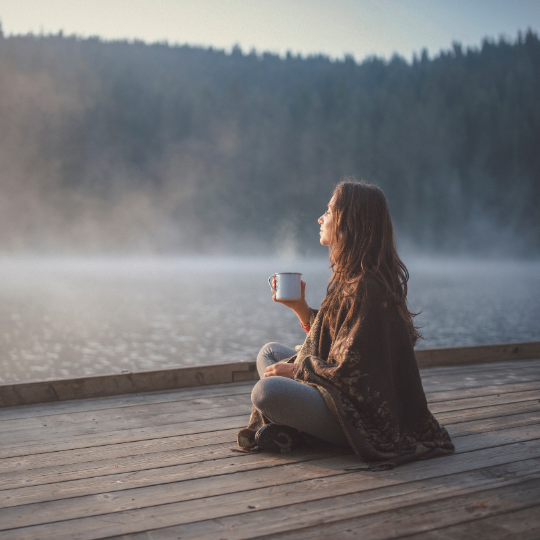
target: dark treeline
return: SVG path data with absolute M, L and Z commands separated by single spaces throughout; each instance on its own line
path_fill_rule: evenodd
M 346 174 L 378 184 L 387 195 L 401 244 L 422 250 L 538 256 L 540 245 L 540 40 L 530 31 L 511 42 L 485 40 L 480 48 L 463 50 L 460 44 L 432 59 L 424 52 L 410 63 L 397 56 L 388 61 L 371 57 L 359 64 L 349 57 L 335 61 L 322 56 L 306 57 L 222 51 L 164 44 L 113 42 L 62 36 L 21 36 L 0 38 L 0 250 L 87 251 L 141 250 L 178 253 L 187 250 L 237 250 L 242 246 L 315 252 L 319 229 L 314 221 L 323 212 L 334 184 Z

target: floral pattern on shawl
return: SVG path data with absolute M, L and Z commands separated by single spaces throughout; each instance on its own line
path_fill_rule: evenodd
M 297 381 L 317 387 L 333 415 L 339 422 L 356 454 L 365 462 L 384 462 L 385 468 L 418 459 L 425 459 L 453 453 L 454 447 L 445 428 L 441 427 L 428 408 L 408 329 L 396 306 L 385 299 L 382 287 L 373 277 L 365 281 L 365 295 L 356 302 L 354 310 L 350 313 L 344 302 L 337 316 L 334 328 L 329 327 L 324 308 L 318 311 L 312 310 L 311 329 L 304 344 L 296 356 L 283 362 L 295 363 L 293 378 Z M 254 446 L 254 435 L 261 426 L 271 422 L 253 407 L 249 426 L 238 434 L 238 445 L 247 449 Z

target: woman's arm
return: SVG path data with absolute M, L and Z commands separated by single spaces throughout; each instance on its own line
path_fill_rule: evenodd
M 306 283 L 301 280 L 301 299 L 297 300 L 277 300 L 275 292 L 273 295 L 273 301 L 284 305 L 292 309 L 298 317 L 302 325 L 309 325 L 312 312 L 305 299 L 305 291 Z M 295 368 L 294 364 L 278 362 L 266 368 L 264 377 L 281 376 L 288 378 L 292 378 L 294 369 Z M 274 276 L 272 285 L 275 290 L 276 287 L 276 279 Z

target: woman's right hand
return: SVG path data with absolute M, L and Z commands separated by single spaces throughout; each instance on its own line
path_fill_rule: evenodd
M 308 324 L 309 322 L 311 311 L 305 299 L 305 293 L 306 283 L 303 281 L 301 281 L 301 298 L 297 300 L 280 300 L 276 299 L 276 293 L 273 293 L 273 301 L 284 305 L 292 309 L 296 314 L 302 323 Z M 272 280 L 272 286 L 275 291 L 276 288 L 276 280 L 275 276 Z

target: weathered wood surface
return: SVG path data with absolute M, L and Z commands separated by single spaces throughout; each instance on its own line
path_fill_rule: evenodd
M 135 395 L 124 395 L 0 409 L 0 539 L 89 539 L 108 538 L 151 539 L 334 538 L 384 539 L 405 537 L 417 540 L 540 538 L 540 360 L 422 369 L 423 382 L 432 411 L 451 433 L 457 452 L 450 457 L 409 464 L 387 472 L 350 471 L 359 461 L 349 451 L 321 443 L 289 454 L 242 454 L 234 451 L 237 430 L 246 424 L 250 410 L 250 382 Z
M 435 530 L 430 530 L 407 537 L 407 540 L 450 540 L 484 538 L 491 540 L 508 540 L 512 539 L 527 540 L 538 540 L 540 528 L 540 512 L 538 507 L 534 506 L 521 510 L 503 513 Z
M 126 372 L 95 376 L 85 376 L 73 378 L 0 384 L 0 408 L 39 403 L 48 403 L 69 400 L 147 392 L 247 381 L 254 381 L 259 379 L 254 361 L 244 361 L 234 363 L 133 372 Z M 500 362 L 516 362 L 513 368 L 518 368 L 520 361 L 540 358 L 540 342 L 518 343 L 446 348 L 421 349 L 415 352 L 419 368 L 466 365 L 474 368 L 477 364 Z

